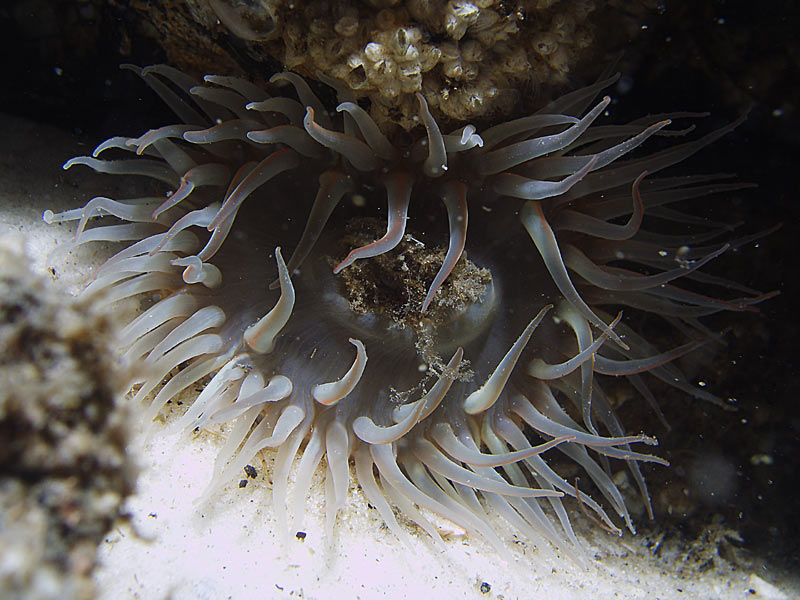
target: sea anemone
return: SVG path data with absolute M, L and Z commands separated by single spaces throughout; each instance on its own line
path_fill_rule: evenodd
M 505 551 L 488 515 L 500 514 L 522 538 L 547 541 L 580 558 L 568 511 L 582 510 L 605 529 L 621 534 L 606 508 L 634 530 L 626 500 L 611 475 L 611 461 L 624 461 L 653 516 L 640 462 L 667 463 L 633 446 L 657 444 L 653 437 L 625 431 L 604 388 L 604 378 L 624 377 L 658 411 L 644 373 L 699 398 L 723 405 L 722 400 L 692 385 L 672 362 L 714 336 L 699 319 L 722 310 L 748 311 L 765 296 L 699 269 L 747 238 L 721 242 L 731 227 L 687 214 L 670 205 L 743 186 L 714 176 L 652 177 L 728 133 L 738 122 L 690 141 L 669 142 L 692 131 L 667 129 L 673 119 L 699 117 L 691 113 L 651 116 L 623 125 L 599 125 L 611 98 L 593 99 L 616 80 L 610 78 L 563 96 L 532 115 L 476 132 L 471 124 L 443 135 L 419 93 L 419 130 L 388 139 L 364 109 L 340 89 L 337 110 L 329 112 L 305 79 L 288 72 L 273 76 L 269 93 L 242 79 L 207 75 L 202 83 L 170 67 L 130 67 L 172 108 L 181 123 L 153 129 L 138 138 L 114 137 L 64 166 L 86 165 L 99 172 L 143 176 L 153 181 L 153 196 L 130 199 L 92 198 L 84 207 L 44 217 L 47 222 L 79 221 L 73 246 L 101 240 L 124 246 L 98 269 L 83 292 L 107 303 L 135 302 L 138 312 L 121 331 L 118 344 L 123 359 L 138 365 L 133 403 L 148 402 L 143 415 L 150 422 L 186 387 L 205 386 L 180 420 L 187 429 L 223 427 L 227 437 L 206 494 L 210 498 L 263 451 L 274 452 L 273 503 L 279 523 L 298 525 L 312 476 L 324 458 L 328 532 L 345 502 L 353 464 L 358 485 L 392 531 L 403 539 L 393 506 L 439 541 L 437 530 L 421 508 L 433 511 Z M 659 317 L 690 340 L 664 352 L 632 328 L 638 314 Z M 595 487 L 560 476 L 553 452 L 577 464 Z M 635 159 L 628 154 L 654 136 L 662 139 L 661 149 Z M 744 289 L 745 298 L 716 299 L 697 289 L 715 287 L 728 297 Z M 695 228 L 690 235 L 674 235 L 663 227 L 675 222 Z M 290 492 L 297 514 L 286 511 Z

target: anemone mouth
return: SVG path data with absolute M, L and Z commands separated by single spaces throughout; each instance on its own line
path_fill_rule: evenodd
M 329 114 L 304 80 L 288 72 L 272 79 L 294 89 L 290 96 L 272 95 L 243 80 L 208 76 L 204 85 L 166 66 L 133 69 L 172 107 L 183 123 L 154 129 L 135 139 L 111 138 L 88 156 L 68 160 L 104 172 L 143 175 L 166 187 L 168 196 L 122 200 L 95 197 L 84 208 L 45 216 L 47 221 L 79 221 L 75 245 L 103 239 L 128 244 L 100 268 L 84 294 L 103 293 L 106 303 L 138 298 L 145 307 L 123 330 L 119 347 L 125 358 L 143 366 L 133 401 L 150 401 L 144 416 L 150 421 L 181 389 L 211 378 L 180 422 L 189 429 L 231 423 L 207 496 L 215 493 L 261 451 L 276 451 L 273 496 L 278 519 L 286 523 L 290 465 L 299 462 L 292 492 L 301 504 L 314 472 L 325 457 L 328 528 L 344 504 L 353 460 L 357 483 L 394 533 L 403 536 L 392 509 L 394 505 L 438 540 L 437 532 L 419 508 L 435 511 L 503 549 L 486 513 L 496 512 L 530 540 L 546 540 L 580 557 L 565 505 L 574 501 L 611 531 L 619 532 L 606 507 L 634 529 L 624 498 L 611 477 L 610 460 L 622 461 L 630 470 L 649 511 L 648 493 L 638 463 L 666 461 L 632 449 L 632 444 L 656 444 L 653 437 L 626 434 L 601 386 L 602 375 L 625 376 L 650 403 L 656 404 L 641 374 L 646 372 L 697 397 L 721 404 L 717 398 L 690 385 L 671 361 L 700 345 L 696 340 L 662 353 L 613 313 L 621 306 L 656 315 L 685 329 L 708 333 L 698 319 L 721 310 L 749 310 L 767 294 L 723 301 L 674 285 L 679 278 L 731 291 L 742 287 L 698 272 L 703 265 L 746 239 L 716 242 L 731 228 L 715 223 L 692 239 L 644 230 L 644 212 L 660 220 L 695 222 L 668 205 L 736 187 L 710 177 L 644 178 L 685 159 L 736 125 L 634 159 L 628 155 L 653 136 L 684 135 L 667 129 L 671 119 L 696 115 L 663 115 L 620 126 L 596 126 L 611 99 L 590 103 L 610 79 L 558 99 L 540 113 L 477 133 L 471 125 L 443 135 L 419 94 L 421 138 L 406 148 L 396 148 L 358 105 L 346 101 Z M 561 477 L 541 455 L 558 451 L 589 475 L 600 502 Z

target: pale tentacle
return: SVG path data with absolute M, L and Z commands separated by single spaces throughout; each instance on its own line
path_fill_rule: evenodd
M 290 275 L 283 260 L 279 246 L 275 250 L 275 256 L 278 268 L 281 293 L 278 301 L 271 311 L 245 330 L 243 337 L 244 342 L 255 351 L 261 354 L 271 353 L 274 348 L 276 338 L 289 320 L 294 306 L 295 294 Z
M 291 125 L 280 125 L 269 129 L 250 130 L 246 133 L 246 137 L 252 141 L 261 144 L 285 144 L 304 156 L 311 158 L 321 158 L 324 153 L 318 142 L 313 139 L 304 129 Z
M 608 240 L 628 240 L 638 233 L 644 214 L 643 204 L 640 192 L 641 181 L 647 176 L 648 172 L 644 170 L 633 183 L 632 190 L 633 207 L 629 221 L 624 225 L 618 225 L 577 211 L 566 209 L 560 211 L 556 214 L 553 224 L 554 231 L 565 230 L 588 234 L 592 236 Z M 607 215 L 608 219 L 619 215 Z
M 221 423 L 233 420 L 246 412 L 252 407 L 285 399 L 293 392 L 293 385 L 290 379 L 281 375 L 276 375 L 270 379 L 268 385 L 249 394 L 243 389 L 235 402 L 231 405 L 208 415 L 207 420 L 212 423 Z
M 285 82 L 291 84 L 296 91 L 300 102 L 304 107 L 312 109 L 318 116 L 319 123 L 326 128 L 330 128 L 332 124 L 323 104 L 313 92 L 307 82 L 301 77 L 296 74 L 289 72 L 283 72 L 274 74 L 270 79 L 270 83 L 277 83 L 282 84 Z
M 344 111 L 352 117 L 357 125 L 364 139 L 376 155 L 385 160 L 391 160 L 397 158 L 398 153 L 386 137 L 380 130 L 375 122 L 366 111 L 353 102 L 344 102 L 337 106 L 337 112 Z
M 542 321 L 553 305 L 547 305 L 532 319 L 486 381 L 483 386 L 472 392 L 463 402 L 463 409 L 468 414 L 477 414 L 486 410 L 498 400 L 512 371 L 535 329 Z
M 319 187 L 303 232 L 297 245 L 288 263 L 288 269 L 291 274 L 301 266 L 313 248 L 323 231 L 333 211 L 345 194 L 353 191 L 354 185 L 351 177 L 336 171 L 324 171 L 319 178 Z M 271 289 L 277 286 L 277 281 L 271 284 Z
M 401 421 L 391 426 L 385 426 L 377 425 L 371 417 L 364 415 L 358 417 L 353 421 L 352 429 L 356 436 L 363 441 L 369 444 L 376 445 L 387 445 L 398 440 L 409 432 L 420 420 L 421 415 L 426 405 L 425 402 L 419 402 L 411 413 Z
M 410 202 L 413 180 L 410 174 L 403 172 L 391 173 L 382 179 L 387 190 L 388 214 L 387 232 L 383 237 L 369 244 L 351 251 L 343 261 L 334 268 L 333 273 L 336 274 L 353 263 L 357 260 L 377 256 L 391 250 L 399 244 L 405 232 L 408 207 Z
M 414 441 L 412 448 L 415 455 L 431 470 L 440 474 L 452 482 L 457 482 L 474 489 L 484 490 L 502 495 L 529 498 L 537 498 L 550 496 L 559 497 L 564 495 L 560 492 L 551 490 L 538 489 L 527 486 L 515 486 L 502 481 L 493 480 L 482 476 L 475 472 L 464 468 L 449 459 L 443 454 L 430 442 L 423 438 L 419 438 Z
M 562 443 L 574 440 L 574 436 L 564 436 L 525 450 L 493 454 L 485 454 L 474 448 L 470 448 L 461 442 L 454 434 L 451 426 L 447 423 L 436 423 L 431 430 L 431 436 L 438 445 L 455 459 L 475 467 L 496 467 L 520 461 L 532 456 L 540 454 Z
M 392 419 L 398 424 L 405 421 L 412 413 L 416 413 L 419 409 L 419 419 L 423 420 L 429 416 L 440 404 L 449 390 L 456 375 L 463 357 L 463 350 L 460 346 L 454 354 L 439 377 L 436 383 L 422 398 L 415 402 L 395 407 L 392 411 Z
M 380 162 L 372 149 L 367 144 L 356 138 L 337 131 L 324 128 L 315 121 L 315 113 L 313 107 L 307 107 L 306 115 L 303 122 L 306 132 L 317 142 L 343 156 L 357 169 L 361 171 L 372 171 L 380 167 Z
M 485 176 L 500 173 L 528 161 L 564 148 L 576 140 L 602 113 L 611 101 L 607 95 L 601 102 L 579 121 L 561 133 L 539 137 L 507 146 L 501 149 L 492 151 L 484 154 L 480 162 L 481 171 Z
M 450 274 L 462 255 L 466 240 L 466 235 L 468 224 L 467 195 L 467 186 L 463 182 L 455 181 L 449 181 L 439 189 L 439 193 L 447 210 L 450 234 L 448 250 L 442 264 L 431 285 L 422 304 L 421 313 L 425 313 L 438 290 Z
M 193 144 L 204 145 L 230 140 L 248 141 L 249 137 L 247 133 L 253 130 L 263 129 L 263 123 L 250 119 L 237 119 L 223 122 L 206 129 L 188 131 L 183 135 L 183 139 Z
M 127 139 L 126 144 L 134 148 L 136 155 L 142 155 L 148 147 L 159 139 L 174 138 L 182 139 L 186 132 L 201 129 L 197 126 L 184 124 L 177 124 L 162 127 L 150 130 L 138 138 L 131 138 Z M 92 155 L 96 157 L 105 147 L 101 146 L 96 149 Z
M 355 388 L 362 376 L 367 363 L 367 354 L 363 344 L 360 340 L 350 338 L 348 341 L 356 347 L 356 356 L 352 366 L 342 378 L 337 381 L 327 383 L 317 384 L 312 387 L 311 392 L 312 397 L 318 402 L 323 405 L 330 406 L 334 405 L 342 399 L 348 396 Z
M 85 165 L 100 173 L 124 175 L 140 175 L 149 177 L 163 182 L 174 188 L 178 187 L 180 183 L 180 178 L 168 165 L 161 161 L 145 159 L 102 160 L 87 156 L 79 156 L 69 160 L 62 166 L 65 171 L 76 165 Z
M 444 174 L 448 170 L 447 161 L 447 152 L 445 146 L 445 142 L 437 123 L 431 114 L 424 96 L 417 91 L 416 96 L 419 102 L 420 110 L 420 117 L 426 129 L 428 150 L 427 157 L 423 164 L 423 170 L 428 177 L 435 178 Z
M 594 354 L 607 339 L 607 333 L 604 331 L 599 338 L 566 362 L 554 365 L 547 363 L 540 358 L 536 358 L 532 360 L 527 369 L 528 374 L 540 380 L 550 380 L 559 379 L 565 377 L 582 365 L 593 358 Z M 622 317 L 621 311 L 615 320 L 609 326 L 610 331 L 618 324 Z
M 285 148 L 275 152 L 256 165 L 226 197 L 219 212 L 208 226 L 209 230 L 215 229 L 235 214 L 242 202 L 256 189 L 274 177 L 285 171 L 296 168 L 300 165 L 299 155 L 291 149 Z
M 520 219 L 537 247 L 553 280 L 566 299 L 586 318 L 623 348 L 628 349 L 630 348 L 598 317 L 594 313 L 580 296 L 571 281 L 563 262 L 555 236 L 545 217 L 540 202 L 529 201 L 525 203 L 520 215 Z
M 578 183 L 592 170 L 598 160 L 598 156 L 594 156 L 579 170 L 559 181 L 550 181 L 530 179 L 514 173 L 504 173 L 494 176 L 491 181 L 493 190 L 497 193 L 527 200 L 539 200 L 561 195 Z

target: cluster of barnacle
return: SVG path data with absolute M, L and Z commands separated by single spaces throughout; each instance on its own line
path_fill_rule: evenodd
M 315 77 L 320 73 L 332 77 L 359 96 L 371 99 L 371 115 L 377 123 L 394 122 L 409 130 L 417 124 L 417 104 L 414 94 L 423 91 L 437 119 L 467 120 L 508 109 L 520 88 L 537 89 L 563 83 L 570 68 L 592 41 L 589 15 L 595 10 L 592 0 L 526 0 L 511 5 L 501 0 L 429 0 L 352 2 L 306 2 L 301 8 L 290 2 L 271 0 L 256 15 L 252 4 L 233 0 L 210 0 L 208 4 L 233 33 L 253 44 L 262 44 L 287 68 Z

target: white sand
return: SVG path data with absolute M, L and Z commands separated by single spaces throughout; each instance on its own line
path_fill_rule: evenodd
M 174 419 L 153 426 L 148 440 L 140 423 L 131 450 L 139 455 L 142 469 L 137 493 L 126 504 L 132 520 L 110 532 L 99 549 L 100 567 L 96 573 L 102 598 L 239 598 L 483 598 L 571 600 L 616 598 L 705 599 L 753 598 L 775 600 L 798 596 L 798 581 L 784 584 L 784 592 L 766 583 L 774 573 L 749 573 L 735 568 L 677 577 L 679 565 L 652 557 L 642 538 L 627 534 L 619 539 L 575 518 L 591 563 L 585 571 L 567 559 L 557 557 L 552 548 L 516 542 L 507 527 L 498 520 L 498 530 L 508 545 L 509 562 L 480 540 L 469 538 L 442 520 L 436 521 L 448 535 L 443 554 L 420 529 L 406 525 L 410 543 L 408 548 L 390 533 L 357 488 L 351 487 L 347 507 L 340 516 L 331 545 L 326 542 L 321 476 L 318 472 L 306 502 L 305 540 L 295 539 L 293 528 L 287 548 L 282 549 L 263 464 L 256 464 L 259 475 L 241 490 L 235 481 L 207 506 L 194 505 L 209 479 L 214 456 L 222 441 L 219 435 L 203 434 L 193 439 L 175 430 Z M 96 176 L 86 167 L 64 175 L 60 168 L 64 160 L 76 154 L 89 153 L 95 144 L 83 145 L 65 134 L 7 117 L 0 117 L 0 233 L 23 234 L 38 269 L 55 266 L 57 277 L 74 290 L 104 254 L 103 248 L 84 248 L 70 256 L 59 252 L 47 261 L 49 251 L 70 239 L 72 228 L 43 225 L 41 215 L 45 208 L 75 208 L 94 195 L 122 196 L 113 178 Z M 492 588 L 482 593 L 481 582 L 487 582 Z M 291 498 L 290 513 L 299 503 Z

